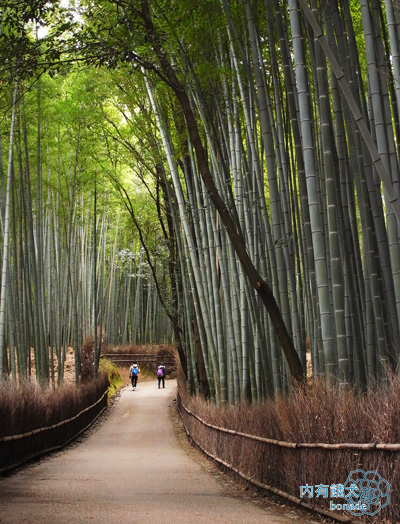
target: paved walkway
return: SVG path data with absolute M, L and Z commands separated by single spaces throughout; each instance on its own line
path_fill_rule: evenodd
M 105 524 L 120 523 L 188 524 L 195 523 L 286 524 L 294 521 L 273 514 L 249 501 L 227 496 L 219 482 L 194 461 L 192 457 L 178 445 L 168 411 L 172 401 L 175 381 L 166 381 L 166 389 L 158 389 L 155 382 L 139 382 L 137 391 L 125 388 L 105 422 L 80 443 L 24 469 L 9 478 L 0 480 L 0 524 L 81 524 L 88 523 Z

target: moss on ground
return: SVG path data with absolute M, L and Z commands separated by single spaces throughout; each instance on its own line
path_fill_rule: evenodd
M 109 381 L 108 395 L 107 399 L 108 403 L 120 388 L 124 386 L 124 383 L 121 377 L 117 366 L 107 359 L 103 358 L 100 360 L 99 371 L 101 373 L 107 373 Z

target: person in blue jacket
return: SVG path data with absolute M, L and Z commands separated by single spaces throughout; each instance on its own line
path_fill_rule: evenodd
M 135 390 L 137 385 L 138 374 L 140 373 L 140 369 L 137 363 L 138 362 L 134 362 L 129 371 L 132 385 L 132 390 Z

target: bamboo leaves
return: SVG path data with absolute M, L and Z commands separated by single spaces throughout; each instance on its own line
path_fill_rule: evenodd
M 13 337 L 26 348 L 34 339 L 36 356 L 45 376 L 48 349 L 43 342 L 52 323 L 48 288 L 55 277 L 56 329 L 48 338 L 61 367 L 66 346 L 72 339 L 76 347 L 89 331 L 101 334 L 104 326 L 112 343 L 154 340 L 161 328 L 169 338 L 172 331 L 191 388 L 222 402 L 254 401 L 286 391 L 291 379 L 301 380 L 307 370 L 315 376 L 325 376 L 330 385 L 356 383 L 361 387 L 384 375 L 386 365 L 396 370 L 399 351 L 400 294 L 399 197 L 399 19 L 393 1 L 362 0 L 359 4 L 326 0 L 240 0 L 236 2 L 206 0 L 189 8 L 182 2 L 154 4 L 143 0 L 124 5 L 106 0 L 81 4 L 82 32 L 77 35 L 85 63 L 109 67 L 84 81 L 81 75 L 65 80 L 77 101 L 56 133 L 59 146 L 57 166 L 49 135 L 45 137 L 47 101 L 43 95 L 36 118 L 21 109 L 22 143 L 17 148 L 21 195 L 15 214 L 16 230 L 9 270 L 11 293 L 16 275 L 22 284 L 17 290 L 24 303 L 7 306 L 21 317 L 23 310 L 31 320 Z M 121 212 L 115 229 L 106 207 L 112 201 L 111 186 L 117 190 L 131 221 Z M 48 200 L 44 200 L 45 149 L 48 157 Z M 68 209 L 65 229 L 55 204 Z M 96 213 L 90 188 L 97 172 Z M 7 322 L 7 343 L 14 330 L 11 315 Z M 128 238 L 133 223 L 139 234 Z M 34 160 L 33 135 L 39 148 Z

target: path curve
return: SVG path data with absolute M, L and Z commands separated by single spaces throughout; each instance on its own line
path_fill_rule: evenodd
M 166 389 L 158 389 L 154 382 L 139 382 L 136 392 L 125 387 L 107 419 L 98 429 L 80 443 L 20 471 L 11 477 L 0 480 L 0 524 L 83 524 L 87 523 L 106 524 L 144 524 L 197 523 L 284 524 L 292 521 L 253 504 L 249 501 L 227 496 L 218 481 L 198 464 L 177 443 L 168 409 L 172 402 L 175 389 L 175 381 L 166 381 Z

